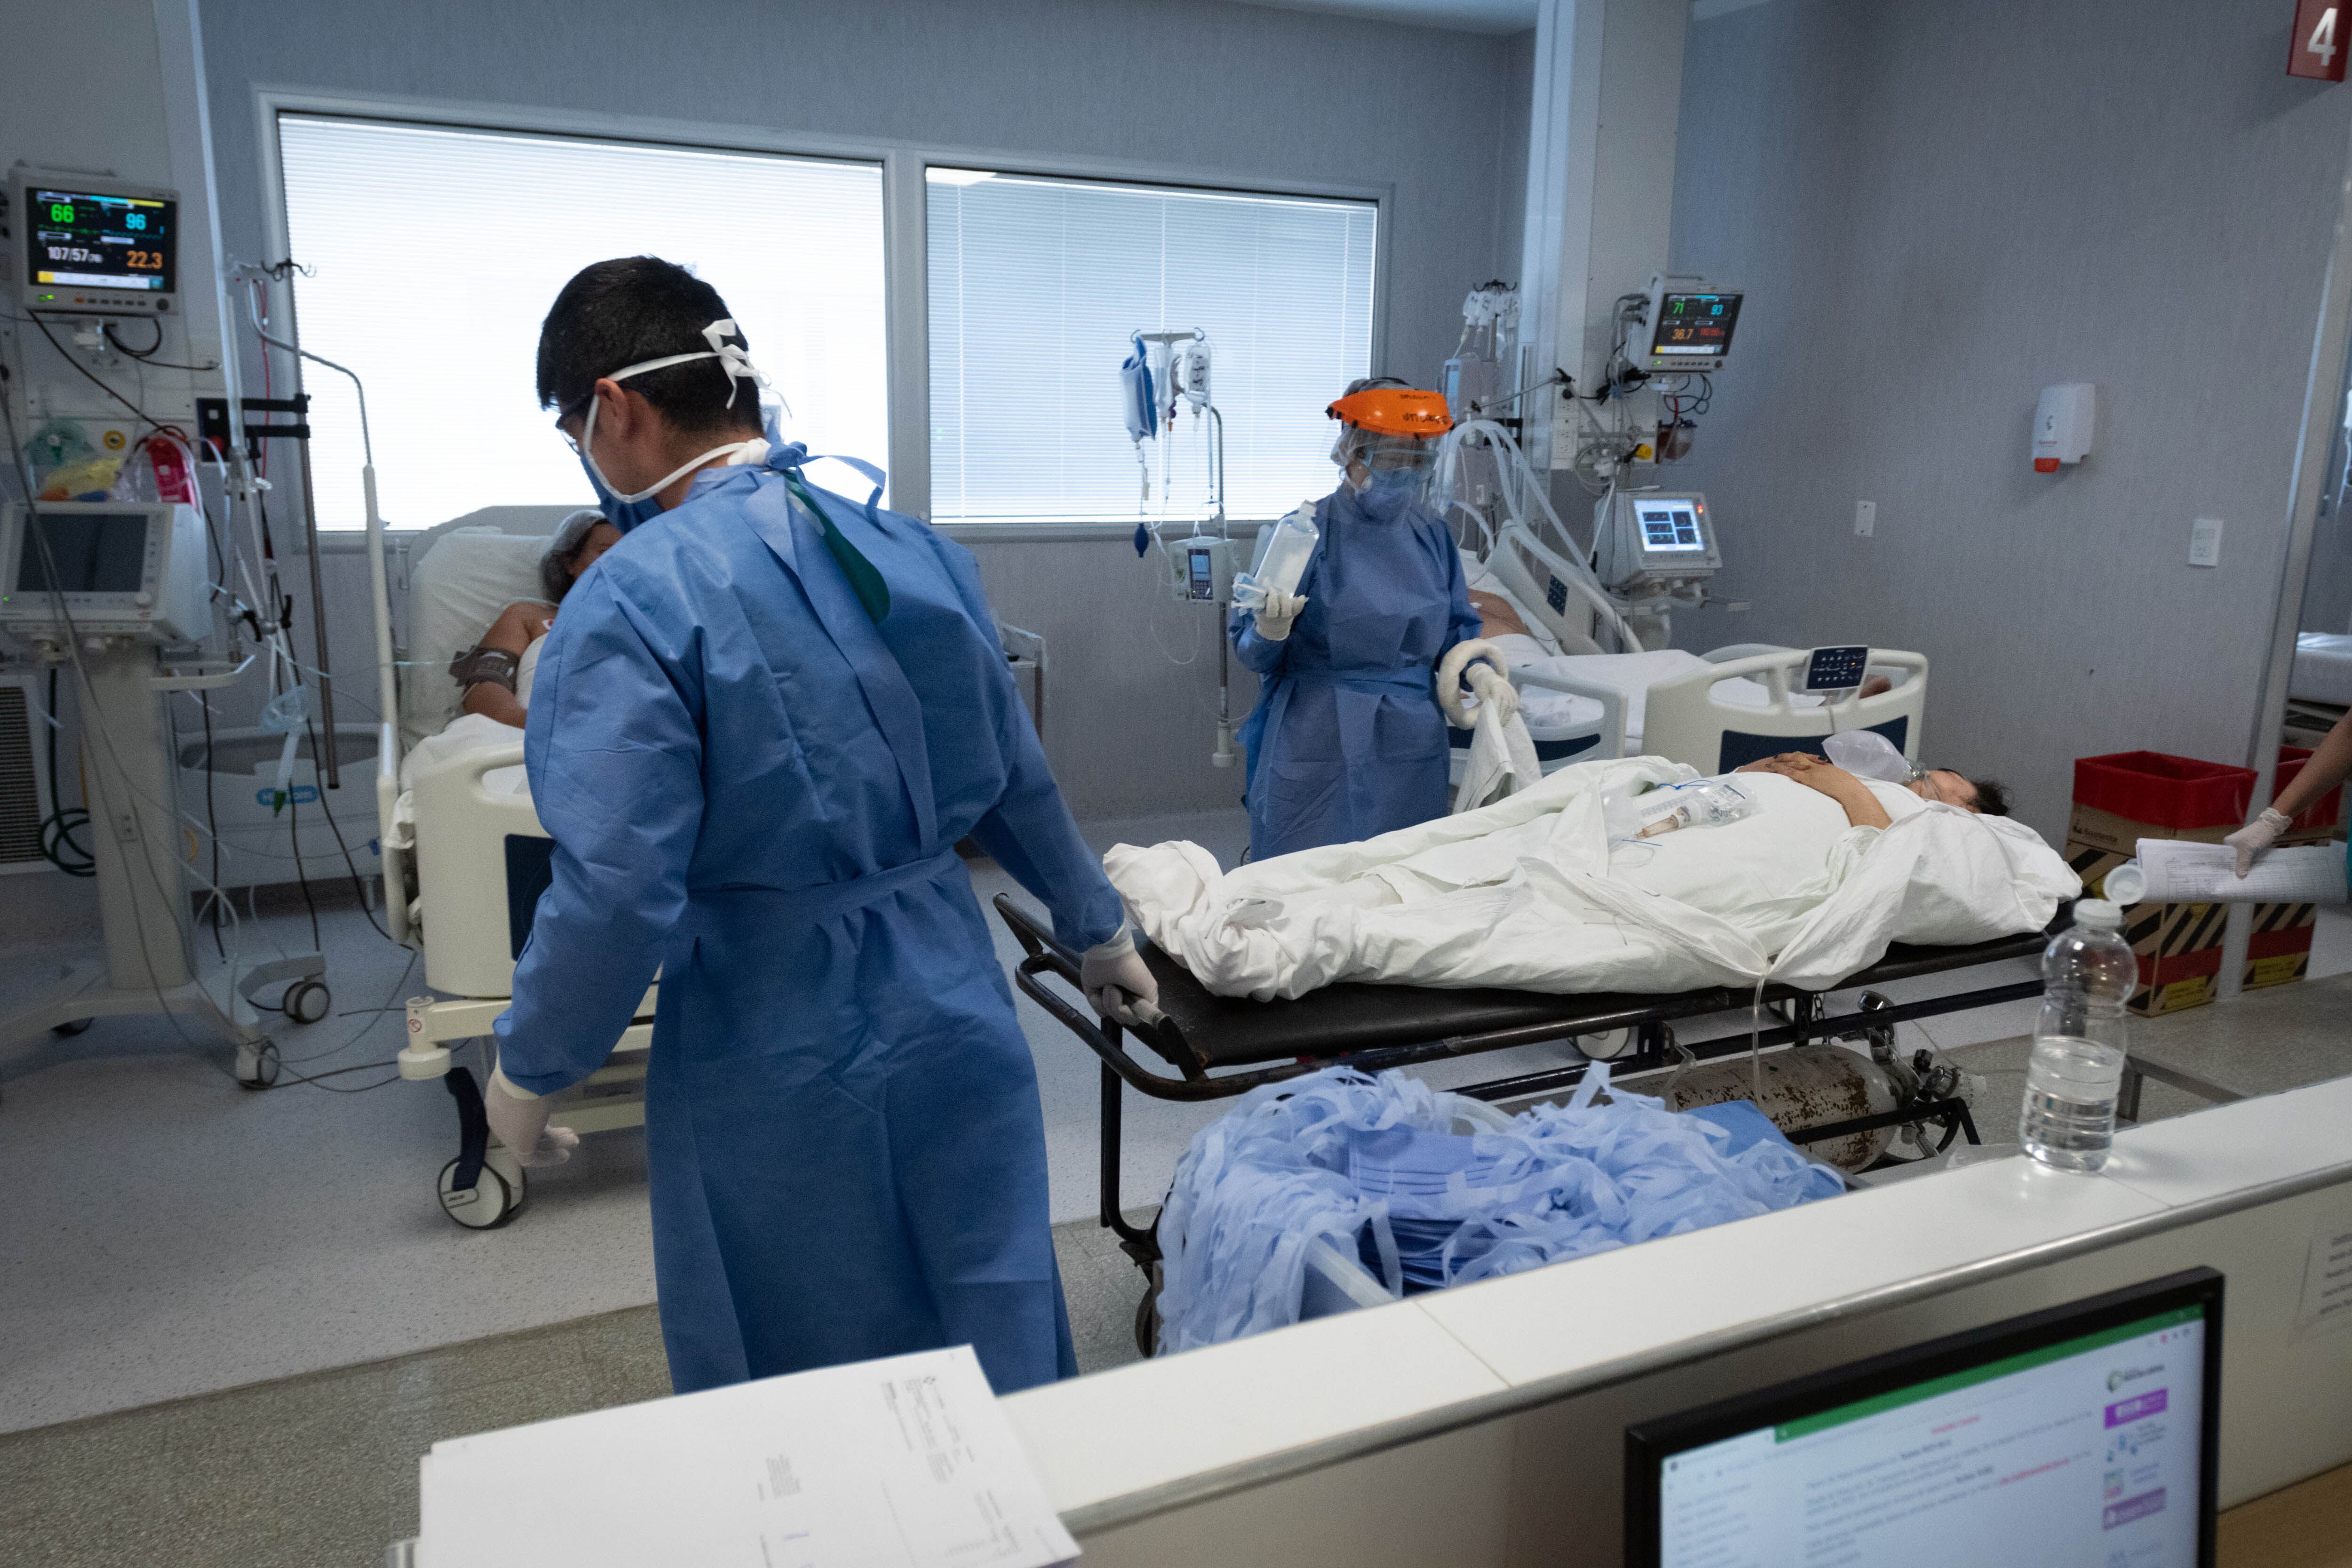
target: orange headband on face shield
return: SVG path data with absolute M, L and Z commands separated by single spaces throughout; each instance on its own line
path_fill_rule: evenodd
M 1327 407 L 1328 416 L 1373 434 L 1425 438 L 1443 436 L 1454 426 L 1444 395 L 1433 391 L 1387 386 L 1369 388 L 1337 400 Z

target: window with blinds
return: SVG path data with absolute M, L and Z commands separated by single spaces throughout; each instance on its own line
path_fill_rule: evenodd
M 285 200 L 302 346 L 353 369 L 364 380 L 383 514 L 391 527 L 426 527 L 484 505 L 593 502 L 578 462 L 537 403 L 533 372 L 540 324 L 562 285 L 588 262 L 646 253 L 688 265 L 719 291 L 748 338 L 751 357 L 789 406 L 783 429 L 813 450 L 887 464 L 881 165 L 289 113 L 278 121 Z M 310 365 L 314 479 L 322 529 L 362 526 L 361 428 L 349 379 Z M 286 394 L 284 355 L 271 353 L 272 393 Z
M 1202 329 L 1211 340 L 1213 401 L 1223 417 L 1228 516 L 1269 519 L 1333 488 L 1332 426 L 1322 412 L 1350 379 L 1366 374 L 1371 345 L 1376 203 L 1099 183 L 934 167 L 928 172 L 929 377 L 932 515 L 937 521 L 1106 521 L 1200 515 L 1211 500 L 1207 431 L 1187 413 L 1154 443 L 1152 499 L 1141 501 L 1142 474 L 1123 418 L 1118 369 L 1137 331 Z

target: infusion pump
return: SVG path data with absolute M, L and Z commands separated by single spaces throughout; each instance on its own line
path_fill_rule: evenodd
M 29 516 L 24 503 L 11 503 L 0 517 L 0 628 L 22 640 L 61 640 L 69 636 L 128 636 L 142 643 L 187 644 L 203 641 L 212 630 L 204 520 L 195 508 L 183 503 L 95 502 L 37 502 Z
M 1704 493 L 1619 489 L 1595 509 L 1596 574 L 1612 594 L 1635 595 L 1659 584 L 1695 582 L 1712 576 L 1722 565 L 1712 520 Z

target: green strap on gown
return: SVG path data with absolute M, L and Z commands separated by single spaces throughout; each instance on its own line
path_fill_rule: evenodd
M 842 534 L 829 516 L 794 472 L 785 471 L 784 479 L 790 493 L 806 509 L 820 526 L 825 546 L 835 560 L 870 619 L 877 624 L 889 613 L 890 598 L 887 583 L 874 564 Z

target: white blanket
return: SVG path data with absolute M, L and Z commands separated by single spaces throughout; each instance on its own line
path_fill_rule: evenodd
M 2024 825 L 1924 800 L 1895 784 L 1870 785 L 1894 820 L 1886 830 L 1853 826 L 1829 798 L 1777 774 L 1739 775 L 1761 808 L 1747 820 L 1609 847 L 1600 801 L 1607 792 L 1697 777 L 1693 769 L 1654 756 L 1573 765 L 1493 805 L 1364 841 L 1283 856 L 1223 874 L 1209 852 L 1191 843 L 1114 847 L 1105 865 L 1139 925 L 1214 993 L 1269 1001 L 1345 981 L 1450 987 L 1498 986 L 1542 992 L 1669 992 L 1770 980 L 1825 990 L 1881 958 L 1890 942 L 1955 946 L 2040 929 L 2081 885 L 2062 858 Z

